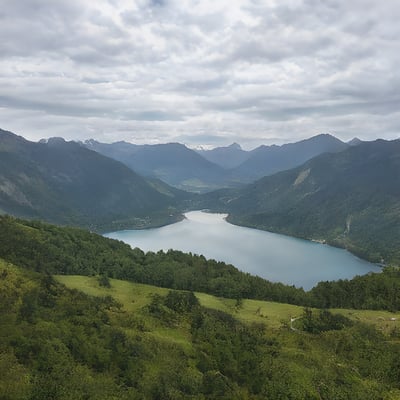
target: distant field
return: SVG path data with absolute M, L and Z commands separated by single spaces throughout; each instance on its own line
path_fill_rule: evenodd
M 223 311 L 232 314 L 238 319 L 244 322 L 262 322 L 271 328 L 278 328 L 285 324 L 289 324 L 290 318 L 300 317 L 304 309 L 298 306 L 281 303 L 253 300 L 244 300 L 238 305 L 236 300 L 221 298 L 202 293 L 195 293 L 201 304 L 206 307 Z M 56 279 L 68 287 L 80 290 L 87 294 L 94 296 L 111 296 L 123 305 L 123 309 L 130 312 L 138 310 L 150 303 L 152 294 L 166 295 L 170 289 L 161 288 L 149 285 L 134 283 L 110 278 L 111 288 L 107 288 L 100 286 L 96 277 L 57 275 Z M 332 312 L 340 313 L 353 320 L 375 325 L 384 331 L 388 331 L 395 327 L 400 328 L 400 312 L 392 313 L 385 311 L 338 309 L 333 309 Z

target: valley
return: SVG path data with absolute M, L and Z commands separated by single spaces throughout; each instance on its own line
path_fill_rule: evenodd
M 92 140 L 80 143 L 66 142 L 58 137 L 35 144 L 6 131 L 1 131 L 0 140 L 1 167 L 0 208 L 3 212 L 27 218 L 38 218 L 54 223 L 81 226 L 94 231 L 102 232 L 132 228 L 138 229 L 162 226 L 181 220 L 183 212 L 202 209 L 229 214 L 228 221 L 235 224 L 321 242 L 344 248 L 364 259 L 384 265 L 398 264 L 400 258 L 398 242 L 400 221 L 399 209 L 399 162 L 398 153 L 399 141 L 384 141 L 344 143 L 330 135 L 320 135 L 292 144 L 259 148 L 247 153 L 236 146 L 216 149 L 218 155 L 208 161 L 202 156 L 206 151 L 195 152 L 180 144 L 139 146 L 123 142 L 104 144 Z M 253 170 L 265 177 L 249 184 L 233 171 L 250 162 L 258 155 Z M 239 166 L 230 167 L 214 164 L 215 157 L 222 159 L 237 158 Z M 195 182 L 201 193 L 181 191 L 182 182 Z M 289 168 L 308 159 L 305 163 L 297 167 L 266 176 L 274 171 Z M 139 169 L 144 176 L 139 175 L 131 169 Z M 291 164 L 282 164 L 284 160 L 291 160 Z M 163 182 L 160 177 L 175 187 Z
M 249 184 L 239 180 L 224 189 L 227 165 L 217 167 L 225 176 L 212 181 L 192 175 L 190 179 L 208 190 L 215 184 L 218 190 L 197 193 L 181 191 L 183 174 L 176 172 L 172 187 L 151 171 L 141 176 L 122 163 L 77 144 L 54 138 L 35 144 L 6 131 L 0 131 L 0 270 L 0 310 L 3 323 L 0 327 L 0 394 L 6 399 L 162 399 L 317 399 L 397 399 L 400 395 L 398 380 L 400 345 L 400 272 L 398 266 L 398 142 L 380 141 L 347 146 L 335 152 L 322 154 L 293 169 L 281 171 Z M 325 241 L 371 260 L 388 264 L 381 269 L 357 258 L 346 251 L 318 243 Z M 233 150 L 248 162 L 251 158 L 235 145 L 216 154 L 223 162 L 224 154 Z M 277 232 L 312 240 L 306 241 L 265 231 Z M 206 207 L 212 214 L 192 211 Z M 179 239 L 188 245 L 180 248 Z M 188 164 L 184 173 L 191 173 Z

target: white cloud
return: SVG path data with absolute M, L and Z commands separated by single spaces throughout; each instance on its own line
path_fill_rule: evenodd
M 99 0 L 91 2 L 80 0 L 29 0 L 22 2 L 3 0 L 0 16 L 0 115 L 2 128 L 12 130 L 31 139 L 54 136 L 76 139 L 92 137 L 103 141 L 124 140 L 153 143 L 180 140 L 190 144 L 227 144 L 235 140 L 248 147 L 264 143 L 298 140 L 322 132 L 330 132 L 345 140 L 355 136 L 367 139 L 378 137 L 392 138 L 399 136 L 400 73 L 399 26 L 400 9 L 396 0 L 388 0 L 384 3 L 368 0 L 345 1 L 295 0 L 272 1 L 250 0 L 135 0 Z

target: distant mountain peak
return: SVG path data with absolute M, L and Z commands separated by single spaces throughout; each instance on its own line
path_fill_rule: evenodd
M 354 138 L 346 143 L 349 144 L 351 146 L 356 146 L 362 143 L 363 141 L 361 140 L 357 137 Z
M 40 143 L 45 143 L 49 145 L 54 145 L 65 144 L 66 142 L 64 138 L 60 137 L 53 137 L 46 139 L 42 139 L 41 138 Z
M 321 133 L 303 140 L 303 141 L 307 141 L 324 140 L 328 140 L 337 142 L 341 142 L 344 143 L 342 141 L 333 135 L 329 133 Z
M 92 138 L 90 139 L 88 139 L 83 142 L 84 145 L 87 146 L 93 146 L 99 144 L 99 142 Z
M 332 137 L 336 138 L 335 136 L 329 133 L 325 132 L 326 133 L 321 133 L 314 136 L 315 137 L 321 136 L 322 137 Z
M 241 145 L 235 142 L 231 144 L 232 145 L 226 146 L 231 149 L 242 150 Z

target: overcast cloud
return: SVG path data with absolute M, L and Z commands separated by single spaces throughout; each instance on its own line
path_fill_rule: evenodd
M 125 140 L 136 143 L 158 143 L 180 141 L 190 145 L 224 145 L 236 141 L 248 148 L 261 144 L 290 142 L 328 131 L 346 141 L 356 136 L 363 139 L 400 137 L 400 6 L 398 0 L 262 0 L 0 0 L 0 126 L 33 140 L 53 136 L 62 136 L 68 139 L 94 138 L 106 142 Z

